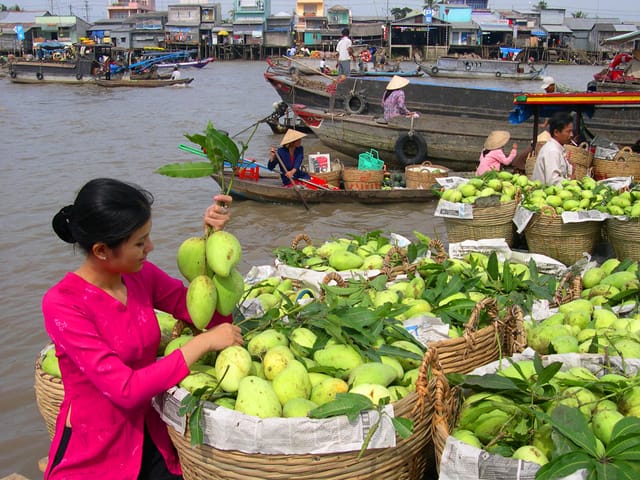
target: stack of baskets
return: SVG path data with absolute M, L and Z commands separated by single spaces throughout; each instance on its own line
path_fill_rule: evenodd
M 406 187 L 410 189 L 430 189 L 436 181 L 436 178 L 447 177 L 450 171 L 447 167 L 431 164 L 431 162 L 426 161 L 418 165 L 412 165 L 405 167 Z
M 342 175 L 342 172 L 344 168 L 342 163 L 338 160 L 334 160 L 331 166 L 331 170 L 326 172 L 315 172 L 311 175 L 320 178 L 326 181 L 329 186 L 340 188 L 340 184 Z
M 613 177 L 623 177 L 628 176 L 636 178 L 640 178 L 640 154 L 633 152 L 630 147 L 623 147 L 615 156 L 612 160 L 604 159 L 596 157 L 593 162 L 594 177 L 597 181 Z
M 384 162 L 379 159 L 378 153 L 374 148 L 369 151 L 359 155 L 358 168 L 344 168 L 342 172 L 342 176 L 345 190 L 373 190 L 381 188 L 384 178 Z
M 591 168 L 593 161 L 593 154 L 588 143 L 583 141 L 579 146 L 565 145 L 565 149 L 567 153 L 567 159 L 573 168 L 573 178 L 580 180 L 586 176 L 591 176 Z
M 572 265 L 583 256 L 583 252 L 592 253 L 594 248 L 601 238 L 601 223 L 597 221 L 588 221 L 576 223 L 564 223 L 561 216 L 556 214 L 552 207 L 544 208 L 540 211 L 534 214 L 524 231 L 529 251 L 545 255 L 555 259 L 566 265 Z
M 449 243 L 455 243 L 467 240 L 476 240 L 492 238 L 504 238 L 508 246 L 514 246 L 515 227 L 513 220 L 518 201 L 514 200 L 509 202 L 501 202 L 493 206 L 479 207 L 473 206 L 473 219 L 461 219 L 445 217 L 443 220 L 447 231 L 447 236 Z
M 606 231 L 607 237 L 614 250 L 616 258 L 622 260 L 627 258 L 636 261 L 640 261 L 640 222 L 638 219 L 622 220 L 613 217 L 606 220 Z
M 422 478 L 428 468 L 434 468 L 434 447 L 431 436 L 431 421 L 435 404 L 444 405 L 450 404 L 448 384 L 438 363 L 437 350 L 428 350 L 423 360 L 418 378 L 416 391 L 393 403 L 394 416 L 407 418 L 413 421 L 413 434 L 406 438 L 396 437 L 396 446 L 383 449 L 367 449 L 361 457 L 359 451 L 321 454 L 251 454 L 233 450 L 222 450 L 205 444 L 191 447 L 189 430 L 184 436 L 169 425 L 169 434 L 178 452 L 185 480 L 208 479 L 228 480 L 292 478 L 314 480 L 349 480 L 355 478 L 366 480 L 410 480 Z M 286 422 L 290 419 L 272 419 Z M 435 449 L 441 451 L 444 444 Z
M 536 159 L 539 152 L 542 147 L 546 142 L 538 141 L 536 144 L 536 149 L 530 152 L 527 157 L 525 161 L 525 174 L 530 180 L 532 177 Z
M 60 406 L 64 398 L 64 387 L 61 379 L 44 372 L 41 367 L 42 355 L 39 355 L 36 361 L 35 368 L 35 390 L 37 407 L 45 422 L 50 439 L 54 436 L 57 417 L 59 412 Z

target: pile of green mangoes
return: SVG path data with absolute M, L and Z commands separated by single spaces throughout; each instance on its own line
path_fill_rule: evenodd
M 191 392 L 204 387 L 218 388 L 220 394 L 214 402 L 224 407 L 262 418 L 307 416 L 312 409 L 336 399 L 336 394 L 350 392 L 365 395 L 376 405 L 380 399 L 387 398 L 391 401 L 399 400 L 414 390 L 420 364 L 424 351 L 414 343 L 402 340 L 393 341 L 391 345 L 412 354 L 399 357 L 381 355 L 378 361 L 365 360 L 362 354 L 351 345 L 339 343 L 331 339 L 319 348 L 317 332 L 305 327 L 296 327 L 287 335 L 275 328 L 268 328 L 253 334 L 245 347 L 239 346 L 228 347 L 218 353 L 213 363 L 210 359 L 204 359 L 193 367 L 191 372 L 179 385 Z M 186 340 L 174 339 L 167 347 L 168 354 L 189 338 L 188 333 Z M 385 343 L 385 338 L 380 335 L 376 349 Z
M 632 189 L 623 191 L 614 191 L 605 205 L 603 210 L 615 216 L 625 216 L 637 219 L 640 215 L 640 185 L 635 185 Z
M 177 264 L 180 272 L 189 282 L 187 294 L 187 307 L 191 318 L 195 327 L 202 330 L 209 324 L 215 311 L 223 315 L 230 315 L 242 297 L 244 290 L 244 279 L 236 267 L 241 258 L 242 250 L 238 239 L 231 233 L 222 230 L 209 233 L 206 237 L 191 237 L 182 242 L 177 253 Z
M 640 294 L 640 278 L 638 274 L 638 262 L 622 262 L 616 259 L 608 259 L 599 266 L 592 267 L 583 274 L 583 289 L 579 298 L 558 306 L 558 312 L 537 323 L 527 323 L 527 344 L 541 354 L 556 353 L 607 353 L 611 355 L 621 355 L 627 358 L 640 358 L 640 314 L 638 310 L 638 301 Z M 613 307 L 624 307 L 625 315 L 614 312 Z
M 529 210 L 546 214 L 560 214 L 565 211 L 603 210 L 613 192 L 606 184 L 598 184 L 592 177 L 585 177 L 581 180 L 573 179 L 565 179 L 558 185 L 539 185 L 526 190 L 522 202 L 523 207 Z
M 525 175 L 517 174 L 513 174 L 507 171 L 492 171 L 479 176 L 470 178 L 467 182 L 454 188 L 444 190 L 441 194 L 441 198 L 444 200 L 457 203 L 468 203 L 472 204 L 479 198 L 500 195 L 500 202 L 510 202 L 515 200 L 518 192 L 528 188 L 539 186 L 540 182 L 531 182 Z
M 54 346 L 47 349 L 44 355 L 41 360 L 41 367 L 44 372 L 52 376 L 57 378 L 61 378 L 61 374 L 59 366 L 59 363 Z
M 588 435 L 594 435 L 594 456 L 597 462 L 606 456 L 613 462 L 614 452 L 608 450 L 616 424 L 627 416 L 640 417 L 640 376 L 615 373 L 594 374 L 587 367 L 572 367 L 565 371 L 547 367 L 544 371 L 536 371 L 534 360 L 520 360 L 500 369 L 494 374 L 479 376 L 473 381 L 474 389 L 464 399 L 456 425 L 451 435 L 461 441 L 494 454 L 523 460 L 543 465 L 570 451 L 554 435 L 554 425 L 549 421 L 556 409 L 561 405 L 577 410 L 583 417 L 583 423 Z M 483 385 L 503 385 L 505 389 L 482 389 Z M 638 458 L 629 459 L 636 471 L 640 466 Z M 514 383 L 494 381 L 499 377 L 513 379 Z

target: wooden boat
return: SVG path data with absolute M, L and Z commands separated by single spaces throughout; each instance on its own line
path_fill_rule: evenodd
M 177 80 L 167 79 L 150 79 L 144 80 L 122 79 L 112 79 L 108 80 L 102 79 L 96 79 L 95 81 L 98 85 L 106 87 L 126 87 L 149 88 L 171 86 L 185 86 L 190 84 L 193 80 L 193 78 L 182 78 Z
M 312 130 L 298 117 L 294 115 L 292 111 L 285 102 L 280 102 L 274 105 L 274 111 L 271 115 L 267 116 L 265 121 L 274 134 L 283 134 L 290 129 L 294 129 L 307 134 L 312 133 Z
M 186 61 L 171 63 L 160 63 L 157 65 L 159 69 L 169 68 L 173 68 L 177 66 L 179 69 L 186 68 L 203 68 L 207 65 L 215 60 L 212 56 L 202 60 L 192 61 Z
M 100 74 L 102 66 L 101 59 L 105 56 L 110 56 L 112 47 L 110 44 L 95 44 L 89 45 L 58 42 L 44 42 L 36 46 L 36 53 L 34 57 L 20 58 L 9 62 L 9 78 L 12 83 L 41 84 L 61 83 L 66 84 L 81 84 L 94 83 L 96 75 Z
M 388 190 L 381 189 L 371 190 L 335 190 L 311 189 L 302 187 L 298 189 L 299 194 L 292 188 L 284 188 L 279 177 L 275 178 L 243 179 L 236 176 L 233 180 L 231 193 L 234 198 L 251 200 L 263 202 L 294 204 L 301 203 L 300 194 L 307 203 L 358 203 L 377 204 L 407 202 L 426 202 L 438 198 L 432 190 L 426 189 L 417 189 L 395 188 Z
M 422 69 L 429 75 L 433 77 L 460 78 L 480 78 L 522 80 L 535 80 L 541 78 L 546 70 L 546 66 L 536 70 L 532 65 L 519 62 L 496 60 L 468 57 L 440 57 L 435 64 L 422 66 Z
M 509 130 L 516 140 L 530 137 L 509 123 L 509 116 L 513 108 L 513 96 L 522 92 L 491 88 L 463 87 L 447 84 L 445 79 L 437 81 L 428 77 L 414 79 L 404 88 L 407 108 L 420 114 L 422 118 L 433 118 L 443 123 L 437 127 L 439 131 L 451 127 L 459 136 L 458 145 L 452 145 L 449 141 L 446 149 L 432 158 L 445 159 L 454 159 L 458 157 L 465 163 L 479 156 L 479 150 L 472 152 L 467 145 L 467 136 L 486 136 L 492 130 Z M 342 82 L 334 82 L 322 76 L 295 76 L 278 74 L 267 70 L 264 74 L 265 78 L 288 105 L 299 103 L 323 112 L 346 113 L 376 116 L 382 116 L 383 110 L 380 102 L 388 81 L 386 78 L 347 78 Z M 640 111 L 636 108 L 614 108 L 604 105 L 595 106 L 595 114 L 588 124 L 590 131 L 615 143 L 624 144 L 640 130 Z M 441 149 L 436 146 L 443 145 L 436 133 L 435 138 L 427 139 L 429 158 Z M 475 140 L 468 145 L 482 145 Z

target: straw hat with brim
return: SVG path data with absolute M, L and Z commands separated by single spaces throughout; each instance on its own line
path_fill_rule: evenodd
M 280 144 L 282 146 L 284 146 L 296 141 L 306 136 L 307 135 L 299 131 L 291 129 L 289 129 L 284 136 Z
M 555 84 L 555 81 L 553 77 L 548 76 L 543 78 L 543 82 L 541 86 L 542 89 L 544 90 L 548 88 L 550 86 Z
M 509 141 L 510 137 L 510 133 L 506 131 L 492 131 L 489 135 L 485 141 L 484 146 L 484 150 L 494 150 L 502 147 Z
M 393 90 L 400 89 L 404 87 L 409 84 L 409 80 L 403 77 L 397 76 L 399 75 L 394 75 L 387 85 L 385 90 Z

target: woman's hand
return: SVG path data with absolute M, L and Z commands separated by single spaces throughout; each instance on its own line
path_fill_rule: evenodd
M 229 346 L 238 345 L 243 345 L 244 343 L 240 327 L 229 323 L 222 323 L 200 335 L 207 336 L 209 343 L 209 351 L 219 351 Z
M 214 231 L 222 230 L 230 219 L 231 217 L 230 210 L 230 206 L 232 202 L 232 197 L 228 195 L 218 194 L 213 197 L 214 203 L 206 209 L 204 217 L 204 230 L 205 235 L 208 227 L 212 227 Z
M 271 161 L 272 160 L 275 158 L 276 150 L 275 146 L 272 145 L 270 149 L 269 157 Z
M 512 145 L 512 149 L 515 150 L 517 150 L 518 146 L 518 145 L 515 141 Z

